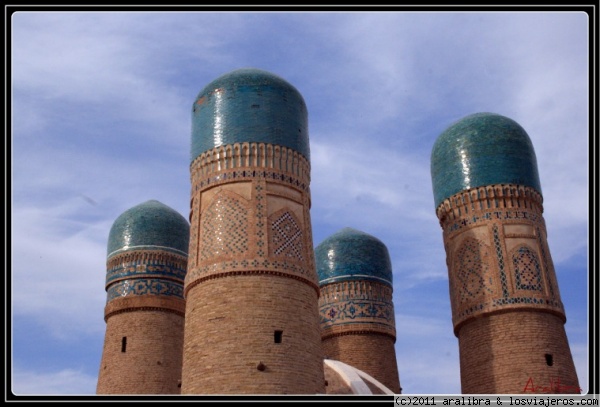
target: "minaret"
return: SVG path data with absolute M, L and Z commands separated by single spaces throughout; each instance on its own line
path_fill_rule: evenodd
M 327 359 L 334 359 L 355 367 L 369 374 L 397 394 L 401 393 L 395 347 L 396 335 L 394 310 L 392 296 L 393 291 L 391 262 L 387 248 L 380 240 L 370 235 L 351 228 L 344 228 L 326 239 L 315 248 L 315 255 L 321 293 L 319 301 L 320 324 L 324 354 Z
M 433 147 L 431 158 L 431 171 L 436 210 L 442 230 L 448 270 L 454 332 L 459 342 L 462 393 L 579 393 L 579 385 L 564 326 L 566 318 L 547 241 L 547 233 L 543 213 L 543 201 L 535 153 L 529 137 L 523 128 L 511 119 L 492 113 L 478 113 L 466 117 L 453 124 L 440 135 Z
M 325 392 L 318 315 L 318 285 L 314 261 L 310 213 L 310 166 L 307 112 L 303 97 L 293 86 L 276 75 L 257 69 L 239 69 L 215 79 L 200 92 L 193 105 L 192 121 L 191 166 L 190 255 L 184 291 L 187 304 L 182 379 L 182 394 L 313 394 Z
M 127 210 L 115 220 L 109 233 L 106 280 L 107 302 L 105 309 L 106 332 L 96 394 L 179 394 L 181 373 L 185 306 L 183 295 L 183 286 L 187 265 L 187 253 L 189 242 L 189 224 L 185 218 L 169 207 L 155 200 L 151 200 Z

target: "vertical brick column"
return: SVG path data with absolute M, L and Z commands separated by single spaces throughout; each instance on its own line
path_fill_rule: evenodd
M 395 393 L 401 393 L 395 347 L 396 336 L 391 288 L 383 284 L 367 281 L 354 281 L 333 283 L 321 287 L 321 296 L 319 301 L 321 321 L 321 333 L 324 354 L 327 359 L 339 360 L 371 375 Z
M 116 220 L 111 230 L 106 280 L 107 300 L 104 314 L 106 330 L 96 394 L 180 394 L 185 302 L 183 295 L 183 285 L 187 267 L 187 246 L 189 239 L 189 226 L 182 216 L 156 201 L 150 201 L 127 211 Z
M 340 361 L 361 370 L 375 378 L 396 394 L 400 394 L 401 390 L 395 349 L 396 333 L 393 297 L 391 261 L 386 246 L 378 239 L 366 233 L 350 228 L 345 228 L 327 238 L 316 247 L 315 254 L 321 292 L 319 300 L 320 323 L 324 354 L 326 358 Z
M 546 240 L 546 229 L 542 213 L 541 195 L 531 188 L 513 185 L 492 185 L 460 193 L 445 201 L 438 209 L 446 248 L 454 329 L 459 340 L 462 392 L 467 393 L 523 393 L 532 388 L 528 383 L 540 388 L 554 389 L 547 392 L 573 393 L 579 386 L 564 328 L 566 319 L 553 265 Z
M 230 146 L 213 149 L 199 156 L 192 165 L 191 256 L 185 283 L 186 315 L 182 392 L 186 394 L 258 394 L 309 394 L 324 393 L 323 359 L 318 324 L 318 290 L 313 254 L 310 217 L 309 166 L 305 158 L 288 148 L 259 143 L 236 143 Z
M 531 141 L 523 128 L 511 119 L 493 113 L 477 113 L 457 121 L 442 133 L 433 147 L 431 168 L 437 216 L 442 229 L 448 270 L 454 332 L 459 342 L 462 393 L 580 393 L 578 381 L 564 327 L 566 317 L 547 240 L 547 231 L 543 214 L 542 196 L 535 153 Z

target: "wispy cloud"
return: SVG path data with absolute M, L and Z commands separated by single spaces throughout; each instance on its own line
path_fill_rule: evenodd
M 457 344 L 451 329 L 446 266 L 441 229 L 435 216 L 428 159 L 436 137 L 453 121 L 477 111 L 492 111 L 509 116 L 521 124 L 532 138 L 538 158 L 551 251 L 560 280 L 579 292 L 584 283 L 570 283 L 587 252 L 588 198 L 588 106 L 587 19 L 573 13 L 89 13 L 19 13 L 13 16 L 11 68 L 13 82 L 11 288 L 13 318 L 43 326 L 49 350 L 68 335 L 75 342 L 89 334 L 103 335 L 104 284 L 107 236 L 113 221 L 125 210 L 149 199 L 157 199 L 188 217 L 189 205 L 189 153 L 192 103 L 198 92 L 217 76 L 237 68 L 251 66 L 272 71 L 297 86 L 308 104 L 312 159 L 312 217 L 315 245 L 344 226 L 354 227 L 379 238 L 387 245 L 393 264 L 399 370 L 404 391 L 416 393 L 456 392 L 459 386 Z M 78 360 L 66 360 L 49 373 L 46 365 L 17 370 L 13 378 L 14 389 L 23 394 L 61 394 L 94 393 L 96 379 L 81 371 Z M 588 310 L 583 297 L 565 289 L 572 314 L 568 327 Z M 578 372 L 585 364 L 584 333 L 576 328 L 571 337 Z
M 94 395 L 96 391 L 97 377 L 91 376 L 80 370 L 68 369 L 44 372 L 20 369 L 14 369 L 12 379 L 12 392 L 16 395 L 40 395 L 44 396 L 57 395 Z

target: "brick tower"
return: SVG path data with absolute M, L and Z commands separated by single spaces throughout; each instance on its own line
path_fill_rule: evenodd
M 431 171 L 436 210 L 443 233 L 449 278 L 453 325 L 459 344 L 462 392 L 499 394 L 536 392 L 557 393 L 578 393 L 580 388 L 564 327 L 566 318 L 548 245 L 546 228 L 543 216 L 542 196 L 535 153 L 529 137 L 522 127 L 511 119 L 492 113 L 478 113 L 466 117 L 453 124 L 440 135 L 433 146 L 431 158 Z
M 190 254 L 184 291 L 187 304 L 186 311 L 182 381 L 182 394 L 281 394 L 324 393 L 323 357 L 321 348 L 318 317 L 318 286 L 314 261 L 310 213 L 310 166 L 307 112 L 303 97 L 293 86 L 273 74 L 255 69 L 240 69 L 217 78 L 202 90 L 193 105 L 191 171 Z
M 394 344 L 396 340 L 395 320 L 392 296 L 393 289 L 391 264 L 387 248 L 380 240 L 370 235 L 351 228 L 345 228 L 326 239 L 315 248 L 315 255 L 321 293 L 319 300 L 320 325 L 324 353 L 326 358 L 337 360 L 353 366 L 371 375 L 395 393 L 400 395 L 401 391 Z
M 169 207 L 155 200 L 151 200 L 127 210 L 115 220 L 109 233 L 106 280 L 107 302 L 105 310 L 106 331 L 96 394 L 179 394 L 181 373 L 185 303 L 183 296 L 183 286 L 187 265 L 187 254 L 189 242 L 189 224 L 185 218 Z

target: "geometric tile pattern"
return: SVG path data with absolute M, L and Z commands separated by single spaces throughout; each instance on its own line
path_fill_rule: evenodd
M 274 169 L 264 170 L 234 169 L 220 171 L 217 175 L 213 174 L 200 178 L 194 179 L 193 193 L 208 187 L 212 187 L 226 183 L 235 181 L 264 180 L 272 182 L 290 185 L 305 192 L 309 192 L 309 183 L 301 177 L 294 176 Z
M 522 245 L 513 252 L 512 257 L 514 267 L 517 289 L 526 290 L 542 291 L 541 278 L 541 272 L 537 254 L 530 248 L 524 245 Z
M 459 219 L 455 219 L 454 223 L 444 226 L 444 235 L 446 235 L 466 229 L 474 225 L 485 223 L 494 220 L 516 220 L 523 219 L 533 223 L 538 223 L 543 222 L 542 216 L 534 212 L 526 211 L 522 209 L 516 209 L 514 210 L 501 210 L 485 211 L 479 212 L 470 216 L 466 216 Z
M 167 280 L 157 279 L 151 278 L 153 279 L 141 279 L 123 280 L 110 286 L 107 290 L 107 302 L 120 297 L 139 295 L 148 295 L 146 294 L 165 296 L 174 296 L 183 299 L 183 284 Z
M 177 279 L 183 282 L 186 274 L 186 265 L 185 258 L 171 254 L 167 255 L 162 251 L 143 251 L 137 250 L 134 252 L 126 252 L 117 256 L 113 256 L 107 263 L 107 268 L 106 283 L 109 284 L 112 280 L 127 278 L 135 278 L 149 275 L 166 278 Z
M 394 317 L 393 304 L 389 302 L 383 302 L 368 300 L 356 300 L 342 301 L 332 304 L 326 304 L 320 308 L 320 320 L 321 326 L 337 323 L 351 322 L 382 322 L 388 324 L 394 324 Z M 365 321 L 360 320 L 367 319 Z
M 395 316 L 392 295 L 392 287 L 384 283 L 357 279 L 327 284 L 321 287 L 319 302 L 320 325 L 322 330 L 338 330 L 346 328 L 354 329 L 358 326 L 364 327 L 370 324 L 375 330 L 388 332 L 395 337 Z
M 504 268 L 504 264 L 503 253 L 499 236 L 498 227 L 494 224 L 493 231 L 493 237 L 494 243 L 496 250 L 496 254 L 500 276 L 500 279 L 502 287 L 503 297 L 508 298 L 509 294 L 506 275 Z
M 270 228 L 270 251 L 272 255 L 289 258 L 294 260 L 303 261 L 303 237 L 302 230 L 299 226 L 295 218 L 290 212 L 287 211 L 280 215 L 276 214 L 269 218 Z
M 489 256 L 487 246 L 473 238 L 467 238 L 458 249 L 456 263 L 455 267 L 458 287 L 459 289 L 461 302 L 469 301 L 486 293 L 492 293 L 491 289 L 493 282 L 489 272 L 489 267 L 488 262 Z
M 257 270 L 278 273 L 283 273 L 302 277 L 302 280 L 314 281 L 314 276 L 306 266 L 305 263 L 297 263 L 284 259 L 280 261 L 272 261 L 266 258 L 256 258 L 252 259 L 236 260 L 218 262 L 202 265 L 196 268 L 188 271 L 186 275 L 186 283 L 192 281 L 210 274 L 215 274 L 225 272 L 233 272 L 242 273 L 248 271 L 252 272 Z
M 256 204 L 255 209 L 255 227 L 256 237 L 255 235 L 257 249 L 256 253 L 258 257 L 265 257 L 265 248 L 266 223 L 265 219 L 266 215 L 266 182 L 259 180 L 254 183 L 254 200 Z
M 240 200 L 224 195 L 217 197 L 202 215 L 201 226 L 201 244 L 200 259 L 205 260 L 217 256 L 225 256 L 241 254 L 247 252 L 248 248 L 248 210 Z
M 503 185 L 491 185 L 459 193 L 445 200 L 436 210 L 442 228 L 446 252 L 452 255 L 452 262 L 448 263 L 450 274 L 452 317 L 455 328 L 468 319 L 483 313 L 526 306 L 533 308 L 550 309 L 564 315 L 564 307 L 560 300 L 545 235 L 545 223 L 542 213 L 541 195 L 530 187 Z M 465 232 L 477 228 L 482 232 L 489 231 L 492 247 L 482 246 L 466 239 L 458 247 L 452 244 Z M 503 225 L 525 225 L 536 233 L 506 233 Z M 530 239 L 534 237 L 536 242 L 517 241 L 517 246 L 507 252 L 506 244 L 517 239 Z

